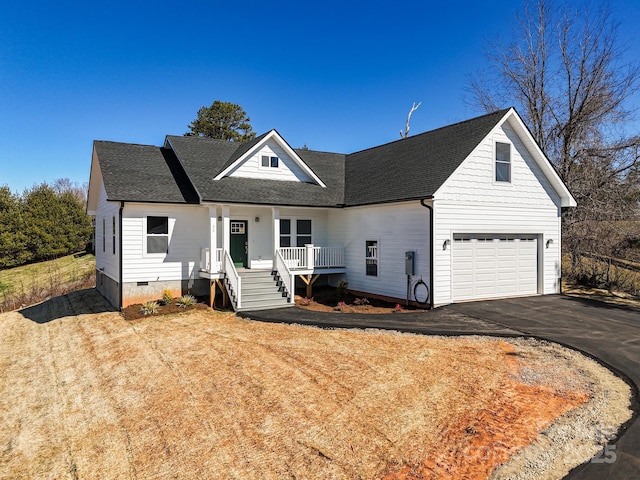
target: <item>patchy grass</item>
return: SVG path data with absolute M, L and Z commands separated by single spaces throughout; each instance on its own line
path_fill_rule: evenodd
M 127 321 L 92 290 L 83 290 L 16 312 L 0 314 L 0 372 L 0 478 L 59 479 L 148 478 L 269 479 L 292 478 L 377 479 L 452 478 L 482 479 L 511 455 L 530 444 L 561 415 L 585 403 L 599 391 L 607 392 L 606 407 L 628 402 L 628 386 L 615 377 L 605 387 L 593 371 L 597 363 L 579 364 L 575 352 L 542 342 L 475 337 L 452 338 L 353 330 L 323 330 L 310 327 L 261 323 L 237 318 L 234 314 L 195 309 L 179 315 L 165 315 Z M 576 456 L 571 441 L 555 442 L 568 451 L 544 456 L 549 461 L 571 457 L 582 463 L 601 448 L 599 444 Z M 609 410 L 596 416 L 599 423 L 621 421 Z M 567 423 L 565 439 L 575 438 L 574 421 Z M 555 478 L 561 478 L 571 466 L 564 465 Z
M 26 265 L 9 269 L 0 270 L 0 312 L 16 309 L 39 302 L 48 298 L 78 289 L 95 286 L 95 257 L 90 254 L 80 253 L 59 258 L 54 260 Z
M 573 272 L 569 255 L 562 255 L 562 268 L 564 273 L 563 284 L 567 287 L 564 291 L 592 297 L 599 300 L 609 301 L 617 299 L 627 300 L 640 303 L 640 264 L 625 260 L 615 259 L 618 264 L 608 264 L 604 261 L 594 257 L 590 258 L 582 257 L 582 272 Z M 624 268 L 625 264 L 631 268 Z M 582 278 L 582 282 L 575 280 Z

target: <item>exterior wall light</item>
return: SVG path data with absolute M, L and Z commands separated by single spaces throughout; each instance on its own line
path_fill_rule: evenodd
M 548 239 L 546 242 L 546 248 L 548 249 L 550 245 L 554 243 L 553 239 Z
M 450 245 L 450 239 L 446 239 L 443 243 L 442 248 L 444 249 L 442 250 L 446 250 L 448 245 Z

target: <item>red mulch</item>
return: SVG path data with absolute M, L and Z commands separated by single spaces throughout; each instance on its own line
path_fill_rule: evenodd
M 341 297 L 339 289 L 331 287 L 320 287 L 314 289 L 312 298 L 311 299 L 296 295 L 295 300 L 296 306 L 308 310 L 341 313 L 358 313 L 377 314 L 400 313 L 410 311 L 425 311 L 411 306 L 406 307 L 404 302 L 398 304 L 374 298 L 364 297 L 359 297 L 347 291 Z M 362 304 L 357 303 L 362 303 L 362 299 L 366 299 L 368 303 Z

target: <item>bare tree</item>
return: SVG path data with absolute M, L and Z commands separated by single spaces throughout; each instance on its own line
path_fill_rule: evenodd
M 512 42 L 507 44 L 493 43 L 488 48 L 488 60 L 495 74 L 485 78 L 477 76 L 470 80 L 472 103 L 487 111 L 515 104 L 535 139 L 553 163 L 578 202 L 578 207 L 564 214 L 565 248 L 577 263 L 586 252 L 611 253 L 616 230 L 622 220 L 632 215 L 638 204 L 632 201 L 634 185 L 627 177 L 640 166 L 640 137 L 624 130 L 634 113 L 627 107 L 627 102 L 640 86 L 640 72 L 637 66 L 623 62 L 624 50 L 618 41 L 617 26 L 606 4 L 595 7 L 586 1 L 560 5 L 548 0 L 536 0 L 526 4 L 518 19 Z
M 407 138 L 409 133 L 410 127 L 410 122 L 411 116 L 413 113 L 415 111 L 421 106 L 422 102 L 421 100 L 417 105 L 414 101 L 411 108 L 411 109 L 408 114 L 405 127 L 405 131 L 400 130 L 400 135 L 402 139 Z
M 73 182 L 68 178 L 59 178 L 54 181 L 52 188 L 57 194 L 61 194 L 67 192 L 71 193 L 81 202 L 86 205 L 88 188 L 88 183 L 86 182 L 81 185 L 77 182 Z

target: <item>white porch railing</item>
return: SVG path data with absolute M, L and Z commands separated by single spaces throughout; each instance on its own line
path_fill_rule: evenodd
M 213 265 L 211 262 L 210 248 L 202 248 L 201 251 L 200 270 L 211 273 L 218 272 L 222 271 L 223 248 L 215 248 L 215 257 Z
M 310 245 L 305 247 L 282 247 L 277 250 L 281 254 L 283 261 L 290 270 L 320 268 L 345 267 L 344 256 L 344 249 L 340 247 L 317 247 Z
M 285 258 L 280 250 L 276 251 L 275 267 L 282 282 L 287 291 L 288 304 L 294 302 L 295 286 L 295 275 L 292 274 Z
M 345 266 L 344 255 L 344 249 L 340 247 L 314 247 L 314 268 L 320 268 L 341 267 Z
M 237 310 L 241 308 L 241 277 L 239 276 L 229 252 L 225 251 L 223 257 L 223 270 L 226 274 L 226 278 L 230 289 L 230 297 L 235 297 L 235 301 L 232 300 Z
M 282 259 L 285 264 L 289 269 L 304 268 L 306 267 L 306 247 L 283 247 L 278 249 L 278 251 L 281 255 Z
M 315 268 L 332 268 L 345 266 L 344 255 L 344 249 L 340 247 L 323 247 L 310 246 L 306 247 L 282 247 L 277 250 L 281 255 L 283 261 L 290 270 L 295 270 Z M 212 262 L 209 248 L 201 248 L 200 270 L 209 273 L 215 273 L 228 271 L 223 264 L 224 253 L 222 248 L 215 248 L 215 257 Z

